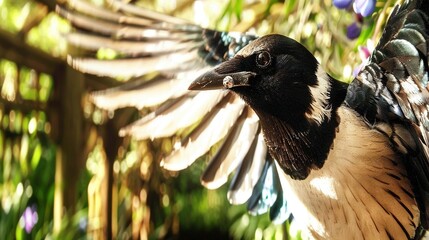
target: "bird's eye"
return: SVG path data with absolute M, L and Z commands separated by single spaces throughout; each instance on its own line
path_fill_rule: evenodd
M 258 53 L 256 57 L 256 63 L 259 68 L 264 68 L 268 66 L 271 62 L 271 57 L 269 53 L 270 52 L 265 51 L 261 51 L 263 52 Z

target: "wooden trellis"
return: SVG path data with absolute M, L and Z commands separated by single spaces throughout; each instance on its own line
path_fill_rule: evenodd
M 101 199 L 97 217 L 103 220 L 99 228 L 93 230 L 89 234 L 96 239 L 108 239 L 112 237 L 112 205 L 113 165 L 121 139 L 116 137 L 119 126 L 125 125 L 124 121 L 127 121 L 127 117 L 115 117 L 102 126 L 95 126 L 89 121 L 85 119 L 82 109 L 82 103 L 86 92 L 111 86 L 115 82 L 110 79 L 89 77 L 85 79 L 84 75 L 71 69 L 63 59 L 55 58 L 44 52 L 27 44 L 21 34 L 15 35 L 0 29 L 0 60 L 11 62 L 15 65 L 15 73 L 7 79 L 12 87 L 7 91 L 11 96 L 0 96 L 0 122 L 3 122 L 4 116 L 9 119 L 17 114 L 24 115 L 40 111 L 45 117 L 42 123 L 46 125 L 48 136 L 57 146 L 56 159 L 54 217 L 54 232 L 60 229 L 61 220 L 65 213 L 64 209 L 71 214 L 75 211 L 74 207 L 77 200 L 77 185 L 81 172 L 85 167 L 85 161 L 89 152 L 95 144 L 95 139 L 87 138 L 91 130 L 96 131 L 98 136 L 106 136 L 103 145 L 106 150 L 105 173 L 97 193 Z M 27 88 L 35 91 L 34 98 L 28 99 L 22 95 L 19 87 L 23 80 L 22 72 L 30 75 L 30 84 Z M 52 85 L 51 92 L 48 99 L 40 98 L 41 78 L 48 78 Z M 8 135 L 13 134 L 17 140 L 23 134 L 11 128 L 4 131 Z M 5 83 L 5 76 L 0 75 L 0 83 Z M 2 158 L 6 151 L 0 152 Z M 4 142 L 3 149 L 8 148 Z M 11 119 L 16 122 L 21 120 Z

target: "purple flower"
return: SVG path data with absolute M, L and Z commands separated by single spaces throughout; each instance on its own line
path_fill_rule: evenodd
M 359 55 L 362 61 L 364 61 L 370 57 L 371 53 L 371 51 L 373 50 L 369 49 L 374 47 L 369 47 L 373 45 L 372 42 L 367 42 L 368 46 L 360 46 L 358 47 Z
M 78 226 L 80 230 L 85 231 L 86 231 L 88 223 L 88 219 L 85 217 L 83 217 L 79 219 L 79 221 Z
M 22 215 L 20 223 L 27 233 L 30 233 L 38 221 L 38 217 L 37 210 L 35 205 L 31 206 L 27 206 Z
M 353 74 L 354 77 L 356 77 L 361 70 L 367 63 L 368 59 L 371 55 L 372 50 L 374 49 L 373 42 L 369 40 L 368 39 L 367 46 L 360 46 L 358 47 L 359 53 L 360 59 L 361 57 L 362 62 L 358 67 L 354 69 Z
M 333 4 L 338 8 L 343 9 L 345 8 L 350 9 L 350 5 L 353 4 L 353 9 L 355 13 L 356 21 L 357 22 L 353 23 L 347 27 L 347 37 L 350 39 L 356 39 L 361 33 L 361 27 L 363 23 L 364 25 L 364 21 L 363 17 L 365 17 L 369 16 L 374 12 L 375 8 L 376 0 L 333 0 Z
M 347 27 L 347 37 L 350 39 L 355 39 L 359 36 L 361 32 L 361 28 L 359 24 L 355 22 L 353 23 Z
M 337 8 L 342 9 L 346 9 L 350 7 L 353 2 L 353 9 L 356 14 L 360 14 L 364 17 L 370 16 L 374 11 L 375 9 L 376 0 L 333 0 L 333 3 Z
M 338 8 L 341 9 L 345 9 L 351 6 L 351 5 L 353 1 L 354 0 L 333 0 L 333 4 Z
M 362 63 L 352 71 L 354 72 L 352 73 L 354 78 L 357 77 L 357 76 L 362 69 L 363 69 L 366 64 L 364 63 Z
M 374 12 L 375 8 L 376 1 L 374 0 L 356 0 L 353 5 L 353 8 L 356 13 L 360 14 L 364 17 L 366 17 L 370 15 Z

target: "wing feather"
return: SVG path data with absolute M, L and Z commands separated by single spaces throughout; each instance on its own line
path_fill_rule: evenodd
M 88 31 L 93 34 L 99 34 L 113 37 L 117 39 L 142 40 L 178 39 L 185 39 L 187 40 L 201 37 L 200 33 L 201 29 L 198 26 L 189 24 L 189 27 L 180 29 L 180 26 L 172 25 L 157 25 L 157 23 L 149 18 L 138 19 L 134 17 L 121 14 L 117 14 L 104 10 L 105 11 L 82 12 L 82 9 L 73 9 L 69 3 L 68 8 L 60 4 L 56 9 L 59 15 L 69 20 L 76 28 Z M 167 18 L 169 16 L 162 15 Z M 91 5 L 88 2 L 87 5 Z
M 196 64 L 195 60 L 197 56 L 196 52 L 182 51 L 166 55 L 159 55 L 151 57 L 123 59 L 103 60 L 88 58 L 78 58 L 72 59 L 69 63 L 72 67 L 82 72 L 103 76 L 114 77 L 119 76 L 128 78 L 141 76 L 155 71 L 176 72 L 192 70 Z
M 225 137 L 227 133 L 234 123 L 238 118 L 243 110 L 244 106 L 244 102 L 236 96 L 229 93 L 227 98 L 226 98 L 213 109 L 197 127 L 181 144 L 177 144 L 175 151 L 162 160 L 161 165 L 168 170 L 176 171 L 184 169 L 190 165 L 199 157 L 208 152 L 211 147 Z
M 190 97 L 189 94 L 184 98 L 182 98 L 173 105 L 167 110 L 154 116 L 150 116 L 150 119 L 146 118 L 143 118 L 121 129 L 120 135 L 132 135 L 137 139 L 151 139 L 171 136 L 178 131 L 195 123 L 203 118 L 203 116 L 213 109 L 215 105 L 219 103 L 224 96 L 226 92 L 216 91 L 208 93 L 197 93 L 194 97 Z
M 278 196 L 281 191 L 281 185 L 278 173 L 273 159 L 268 159 L 265 163 L 262 172 L 258 181 L 253 189 L 252 194 L 249 199 L 247 203 L 247 208 L 250 213 L 255 215 L 259 215 L 267 212 L 270 208 L 276 201 Z
M 143 18 L 139 18 L 131 16 L 125 16 L 122 14 L 104 9 L 89 3 L 87 1 L 75 0 L 69 0 L 68 3 L 69 8 L 75 10 L 80 13 L 101 19 L 113 22 L 124 23 L 128 24 L 144 26 L 148 26 L 153 25 L 154 21 L 147 19 Z M 56 9 L 60 11 L 65 10 L 61 5 L 57 7 L 63 9 Z
M 238 167 L 238 166 L 248 152 L 257 132 L 259 121 L 254 112 L 247 105 L 239 118 L 231 129 L 230 132 L 208 165 L 201 178 L 202 185 L 210 189 L 214 189 L 218 188 L 227 182 L 229 174 Z
M 100 49 L 109 49 L 113 50 L 117 52 L 122 56 L 133 57 L 163 54 L 188 50 L 199 47 L 198 42 L 184 42 L 176 39 L 168 40 L 153 41 L 149 42 L 144 42 L 125 40 L 120 40 L 102 36 L 90 35 L 80 32 L 74 32 L 67 34 L 66 39 L 68 43 L 78 48 L 83 48 L 90 51 L 96 51 Z
M 255 138 L 249 151 L 241 163 L 234 176 L 231 182 L 227 195 L 228 200 L 232 204 L 242 204 L 248 201 L 252 193 L 253 189 L 261 175 L 264 164 L 267 158 L 267 147 L 264 140 L 259 128 L 259 135 Z
M 119 0 L 108 0 L 108 2 L 112 7 L 112 8 L 122 12 L 126 14 L 134 15 L 139 17 L 152 19 L 158 21 L 156 22 L 164 23 L 168 23 L 177 25 L 182 26 L 187 26 L 189 23 L 185 20 L 156 12 L 152 11 L 142 8 L 129 4 L 123 2 Z
M 429 19 L 427 15 L 429 11 L 427 1 L 408 1 L 401 6 L 396 6 L 388 21 L 384 32 L 368 64 L 351 84 L 345 102 L 367 119 L 371 126 L 376 126 L 384 125 L 384 127 L 378 130 L 390 137 L 393 146 L 400 152 L 405 153 L 408 173 L 417 191 L 419 205 L 423 227 L 429 228 L 429 151 L 428 145 L 429 127 L 429 119 L 428 115 L 429 105 L 428 73 Z
M 248 203 L 249 209 L 260 214 L 273 205 L 270 215 L 275 222 L 285 220 L 285 198 L 279 182 L 276 168 L 272 160 L 267 161 L 267 149 L 260 129 L 258 117 L 242 100 L 228 92 L 217 91 L 196 93 L 187 91 L 188 84 L 206 70 L 231 57 L 256 37 L 252 35 L 216 31 L 202 28 L 187 21 L 151 11 L 118 0 L 108 0 L 110 9 L 104 9 L 79 0 L 68 0 L 68 4 L 57 7 L 57 12 L 72 23 L 76 30 L 65 37 L 71 45 L 79 50 L 68 58 L 69 64 L 79 71 L 95 75 L 131 79 L 120 86 L 91 93 L 91 99 L 98 107 L 111 111 L 119 108 L 131 106 L 141 109 L 149 106 L 153 111 L 144 116 L 139 120 L 121 129 L 120 136 L 130 135 L 137 139 L 149 139 L 170 136 L 180 130 L 191 126 L 196 127 L 184 139 L 175 144 L 173 152 L 164 158 L 161 164 L 167 169 L 177 171 L 187 167 L 217 144 L 223 140 L 223 144 L 210 162 L 201 179 L 203 185 L 209 188 L 216 188 L 225 183 L 230 173 L 237 169 L 228 192 L 228 200 L 234 204 Z M 113 52 L 113 56 L 108 59 L 97 59 L 101 49 Z M 265 189 L 269 189 L 271 198 L 269 202 L 264 200 Z
M 115 88 L 93 92 L 91 95 L 92 101 L 100 108 L 108 110 L 114 110 L 122 107 L 133 106 L 139 109 L 158 105 L 172 98 L 176 98 L 181 96 L 188 92 L 187 88 L 189 82 L 187 78 L 170 78 L 162 76 L 153 80 L 139 79 L 133 81 Z M 197 73 L 191 71 L 189 77 L 195 76 Z

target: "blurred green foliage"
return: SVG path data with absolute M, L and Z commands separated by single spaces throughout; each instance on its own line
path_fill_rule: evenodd
M 37 47 L 45 51 L 54 56 L 59 57 L 64 57 L 67 52 L 67 43 L 63 37 L 62 39 L 62 35 L 70 30 L 70 26 L 67 21 L 61 18 L 55 13 L 50 13 L 44 17 L 40 24 L 30 30 L 28 34 L 26 39 L 28 43 L 33 46 Z
M 22 28 L 26 18 L 31 11 L 35 4 L 36 3 L 32 1 L 22 0 L 10 1 L 6 0 L 2 0 L 0 3 L 0 22 L 2 28 L 11 32 L 16 33 Z
M 0 217 L 0 235 L 6 239 L 41 239 L 48 235 L 51 231 L 53 208 L 55 156 L 56 146 L 48 136 L 50 125 L 47 121 L 45 112 L 35 110 L 25 112 L 19 109 L 9 109 L 0 103 L 0 156 L 2 160 L 0 166 L 1 177 L 0 182 L 1 210 Z M 23 99 L 35 99 L 36 94 L 42 96 L 39 100 L 45 103 L 52 88 L 52 80 L 43 74 L 40 79 L 43 83 L 39 89 L 30 84 L 20 87 L 13 95 L 9 92 L 18 88 L 2 89 L 2 97 L 12 96 L 19 96 Z M 0 78 L 4 86 L 8 84 L 4 81 L 17 82 L 21 85 L 30 78 L 30 71 L 24 68 L 19 70 L 15 64 L 5 60 L 0 60 Z M 33 219 L 35 223 L 34 230 L 27 233 L 24 229 L 27 223 L 23 214 L 27 207 L 33 208 L 35 212 Z M 18 70 L 22 72 L 20 80 L 16 77 Z

